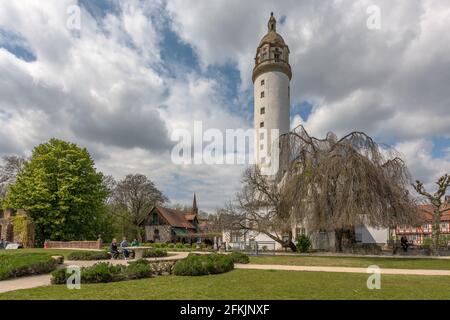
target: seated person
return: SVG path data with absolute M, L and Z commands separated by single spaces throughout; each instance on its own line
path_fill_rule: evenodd
M 123 237 L 123 239 L 121 243 L 120 244 L 121 249 L 122 247 L 122 252 L 124 256 L 125 259 L 128 259 L 129 255 L 129 251 L 126 249 L 123 248 L 128 247 L 129 247 L 129 245 L 127 241 L 126 237 Z
M 132 248 L 133 246 L 136 247 L 140 245 L 140 244 L 138 240 L 136 239 L 134 239 L 131 244 Z
M 110 246 L 111 256 L 112 259 L 117 259 L 119 255 L 119 253 L 116 239 L 113 239 Z

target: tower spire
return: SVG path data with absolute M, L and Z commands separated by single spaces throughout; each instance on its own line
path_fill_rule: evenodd
M 196 194 L 194 193 L 193 203 L 192 210 L 193 213 L 198 214 L 198 210 L 196 198 Z
M 272 32 L 270 31 L 276 32 L 276 20 L 274 16 L 273 12 L 271 12 L 271 16 L 268 23 L 268 32 Z

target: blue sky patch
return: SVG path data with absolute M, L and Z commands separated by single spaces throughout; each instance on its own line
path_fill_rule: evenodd
M 20 34 L 2 29 L 0 29 L 0 47 L 5 49 L 16 56 L 18 58 L 23 60 L 27 62 L 31 62 L 36 60 L 36 56 L 30 49 L 28 44 L 24 38 Z

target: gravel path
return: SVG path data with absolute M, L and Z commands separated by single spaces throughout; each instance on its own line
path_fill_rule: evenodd
M 27 289 L 42 286 L 46 286 L 52 284 L 50 283 L 51 277 L 49 273 L 44 275 L 40 275 L 23 277 L 7 280 L 0 281 L 0 293 L 17 290 L 23 289 Z M 116 265 L 120 264 L 125 265 L 130 261 L 134 260 L 118 260 L 84 261 L 75 261 L 67 260 L 63 262 L 65 267 L 70 266 L 74 266 L 86 267 L 91 266 L 99 262 L 109 262 Z M 155 261 L 166 261 L 179 260 L 187 257 L 189 252 L 170 252 L 175 255 L 172 255 L 167 257 L 157 258 L 149 258 L 146 260 Z
M 367 273 L 367 268 L 343 267 L 336 267 L 314 266 L 301 266 L 279 265 L 270 265 L 248 264 L 235 264 L 235 268 L 240 269 L 274 270 L 299 271 L 328 272 L 349 273 Z M 404 275 L 414 275 L 437 276 L 450 276 L 450 270 L 440 270 L 418 269 L 399 269 L 381 268 L 381 274 Z
M 367 268 L 341 267 L 309 266 L 270 265 L 248 264 L 235 264 L 236 269 L 270 270 L 301 271 L 324 272 L 353 273 L 367 273 Z M 0 293 L 22 289 L 27 289 L 42 286 L 50 285 L 51 276 L 48 274 L 46 275 L 41 275 L 17 278 L 15 279 L 0 281 Z M 381 269 L 381 274 L 402 275 L 444 276 L 450 276 L 450 270 L 436 270 L 414 269 Z M 188 252 L 171 252 L 175 255 L 161 258 L 151 258 L 147 260 L 159 261 L 176 260 L 185 258 L 188 254 Z M 71 261 L 69 260 L 64 262 L 64 266 L 75 265 L 82 267 L 91 266 L 101 261 Z M 103 260 L 103 262 L 109 262 L 113 264 L 127 264 L 127 262 L 133 260 Z

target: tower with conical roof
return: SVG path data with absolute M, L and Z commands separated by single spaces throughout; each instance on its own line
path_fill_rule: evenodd
M 272 143 L 279 138 L 273 136 L 274 132 L 273 129 L 278 129 L 279 135 L 288 133 L 290 128 L 290 81 L 292 77 L 291 67 L 289 63 L 289 48 L 280 34 L 276 32 L 277 22 L 272 12 L 268 24 L 268 33 L 262 38 L 256 51 L 255 64 L 252 78 L 254 86 L 254 126 L 256 134 L 255 141 L 255 162 L 259 165 L 267 165 L 272 155 Z
M 196 194 L 194 193 L 193 203 L 192 208 L 192 213 L 197 214 L 198 214 L 198 208 L 196 198 Z

